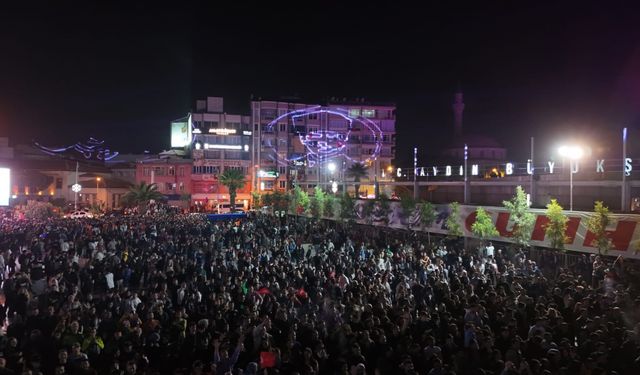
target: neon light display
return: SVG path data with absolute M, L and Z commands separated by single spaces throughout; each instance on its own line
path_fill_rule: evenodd
M 113 152 L 109 149 L 104 147 L 104 142 L 91 137 L 85 142 L 79 142 L 73 145 L 67 147 L 57 148 L 50 148 L 42 145 L 35 141 L 35 146 L 44 152 L 50 155 L 60 155 L 68 153 L 73 153 L 75 152 L 81 154 L 86 159 L 109 161 L 114 158 L 120 153 L 116 152 Z
M 382 138 L 382 133 L 378 125 L 371 120 L 361 116 L 351 116 L 347 110 L 317 106 L 289 112 L 279 116 L 268 124 L 262 134 L 262 145 L 267 150 L 266 157 L 281 165 L 298 165 L 305 162 L 308 167 L 312 167 L 318 164 L 324 164 L 336 158 L 343 157 L 354 162 L 369 162 L 377 159 L 380 153 Z M 279 145 L 276 137 L 271 136 L 278 128 L 278 124 L 284 122 L 292 128 L 306 151 L 302 154 L 292 155 L 287 149 L 288 145 Z M 349 157 L 347 150 L 350 143 L 357 143 L 352 136 L 353 131 L 362 131 L 358 136 L 363 140 L 367 137 L 366 143 L 372 143 L 373 148 L 365 161 Z M 347 123 L 346 128 L 332 124 L 334 119 L 343 120 Z

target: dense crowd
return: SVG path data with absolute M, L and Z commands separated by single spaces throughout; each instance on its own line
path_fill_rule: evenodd
M 0 374 L 421 374 L 436 375 L 469 374 L 532 375 L 553 374 L 640 374 L 640 304 L 637 267 L 627 259 L 581 255 L 567 262 L 562 253 L 532 252 L 496 246 L 465 251 L 458 243 L 425 238 L 415 233 L 309 219 L 252 216 L 237 222 L 210 222 L 203 214 L 156 215 L 85 219 L 18 220 L 6 215 L 0 218 L 0 266 L 2 282 L 0 321 L 4 321 L 0 343 Z

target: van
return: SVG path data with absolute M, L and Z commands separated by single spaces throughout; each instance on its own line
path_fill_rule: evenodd
M 227 213 L 231 212 L 231 204 L 220 204 L 218 207 L 218 213 Z M 235 205 L 236 207 L 235 212 L 244 212 L 244 204 L 242 203 L 237 203 L 237 201 Z

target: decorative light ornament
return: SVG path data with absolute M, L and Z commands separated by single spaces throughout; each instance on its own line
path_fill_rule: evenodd
M 76 183 L 77 184 L 73 184 L 71 188 L 74 193 L 79 193 L 81 191 L 82 187 L 80 184 Z
M 267 157 L 281 165 L 288 165 L 306 158 L 307 166 L 312 167 L 318 164 L 325 164 L 338 157 L 343 157 L 353 162 L 369 163 L 379 156 L 381 148 L 382 132 L 377 124 L 370 119 L 360 116 L 351 116 L 346 109 L 335 109 L 326 107 L 317 106 L 308 108 L 292 111 L 279 116 L 269 123 L 263 132 L 261 143 L 267 151 Z M 272 135 L 278 124 L 284 122 L 288 122 L 306 150 L 303 155 L 283 156 L 281 149 Z M 355 160 L 348 155 L 347 148 L 350 138 L 350 134 L 353 128 L 360 128 L 371 133 L 364 136 L 373 142 L 374 146 L 365 160 Z M 304 121 L 319 119 L 319 115 L 341 117 L 346 123 L 346 127 L 342 129 L 329 129 L 318 125 L 319 129 L 312 125 L 316 121 Z

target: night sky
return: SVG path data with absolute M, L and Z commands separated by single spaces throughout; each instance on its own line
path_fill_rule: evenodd
M 396 2 L 378 6 L 361 2 L 302 2 L 287 7 L 266 2 L 222 6 L 216 1 L 197 3 L 176 2 L 170 7 L 127 3 L 52 5 L 22 10 L 6 8 L 0 15 L 0 135 L 9 135 L 12 145 L 36 140 L 52 146 L 74 143 L 90 136 L 105 139 L 112 149 L 124 152 L 160 151 L 169 147 L 169 121 L 186 115 L 199 97 L 224 95 L 226 112 L 249 114 L 249 96 L 272 98 L 295 95 L 311 102 L 330 97 L 364 98 L 374 101 L 397 103 L 398 164 L 409 164 L 411 147 L 418 145 L 426 156 L 434 153 L 452 136 L 451 96 L 459 84 L 465 93 L 465 131 L 490 135 L 509 148 L 509 158 L 526 159 L 530 137 L 535 135 L 540 153 L 550 152 L 560 141 L 577 139 L 597 148 L 619 149 L 614 143 L 622 127 L 640 128 L 640 8 L 620 2 L 516 2 L 512 1 L 434 2 L 421 2 L 420 9 Z M 634 129 L 630 135 L 640 140 L 640 131 Z

